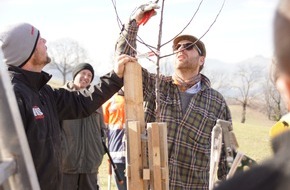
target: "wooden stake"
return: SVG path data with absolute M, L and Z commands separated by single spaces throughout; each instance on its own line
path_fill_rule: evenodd
M 150 179 L 150 187 L 153 187 L 154 190 L 156 189 L 160 190 L 162 189 L 161 182 L 162 177 L 161 168 L 161 163 L 160 159 L 161 156 L 160 149 L 159 134 L 158 123 L 148 123 L 147 125 L 148 137 L 148 141 L 149 161 L 149 167 L 151 172 L 149 173 L 151 174 Z
M 166 123 L 158 123 L 154 122 L 156 123 L 147 123 L 148 139 L 149 161 L 149 167 L 151 172 L 150 183 L 150 187 L 153 187 L 154 190 L 169 190 L 169 180 L 168 165 L 167 132 L 167 127 Z
M 148 189 L 148 181 L 143 181 L 143 170 L 139 171 L 140 167 L 145 169 L 148 168 L 148 159 L 146 149 L 146 141 L 141 141 L 141 137 L 143 135 L 145 134 L 145 126 L 143 104 L 143 99 L 142 76 L 142 70 L 140 65 L 136 62 L 131 62 L 133 63 L 126 64 L 124 75 L 124 89 L 125 99 L 126 121 L 138 121 L 139 123 L 138 127 L 141 135 L 137 134 L 137 138 L 139 138 L 141 142 L 141 153 L 140 157 L 142 161 L 140 166 L 136 166 L 132 167 L 132 164 L 138 164 L 136 163 L 130 163 L 134 161 L 130 159 L 133 158 L 137 155 L 133 155 L 133 147 L 127 146 L 127 164 L 130 168 L 130 173 L 128 179 L 127 178 L 128 184 L 128 189 L 131 190 L 140 189 L 140 190 L 144 189 Z M 132 138 L 131 134 L 127 134 L 127 141 L 131 143 L 138 143 L 136 142 L 132 142 Z M 139 188 L 135 186 L 137 184 L 144 187 L 143 188 Z M 140 173 L 141 171 L 141 176 L 135 175 Z

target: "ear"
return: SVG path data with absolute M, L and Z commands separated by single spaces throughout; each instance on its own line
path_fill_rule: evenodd
M 200 66 L 204 65 L 205 59 L 204 55 L 203 57 L 202 55 L 199 59 L 199 64 Z

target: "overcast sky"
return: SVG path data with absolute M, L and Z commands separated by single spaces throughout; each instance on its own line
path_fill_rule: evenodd
M 162 43 L 166 42 L 176 35 L 188 22 L 196 10 L 200 2 L 202 3 L 196 15 L 190 25 L 183 33 L 190 34 L 200 37 L 207 33 L 202 39 L 206 46 L 208 58 L 221 60 L 227 62 L 239 62 L 257 55 L 260 55 L 271 58 L 273 49 L 272 42 L 272 24 L 274 13 L 278 0 L 226 0 L 223 8 L 219 16 L 217 16 L 223 4 L 224 0 L 165 0 L 165 7 L 163 24 Z M 106 64 L 114 52 L 114 46 L 120 31 L 112 1 L 108 0 L 0 0 L 0 27 L 4 25 L 19 22 L 28 22 L 32 24 L 40 30 L 42 35 L 49 43 L 62 38 L 71 38 L 79 42 L 88 52 L 95 65 Z M 141 26 L 139 30 L 139 34 L 144 41 L 154 46 L 157 46 L 158 31 L 160 19 L 160 10 L 157 16 L 153 17 L 145 26 Z M 116 4 L 120 19 L 124 23 L 128 20 L 129 16 L 134 8 L 141 3 L 147 1 L 125 0 L 113 0 Z M 166 54 L 171 51 L 171 43 L 161 48 L 161 55 Z M 137 46 L 141 53 L 148 51 L 145 47 Z M 218 18 L 213 25 L 213 23 L 216 17 Z

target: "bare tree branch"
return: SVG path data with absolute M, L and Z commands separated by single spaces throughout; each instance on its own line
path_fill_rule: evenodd
M 260 94 L 255 93 L 255 87 L 258 87 L 258 84 L 262 76 L 262 72 L 260 72 L 264 69 L 260 66 L 255 64 L 249 63 L 248 64 L 244 64 L 240 65 L 238 70 L 236 74 L 234 76 L 239 82 L 238 84 L 234 85 L 233 86 L 234 89 L 238 90 L 238 95 L 234 99 L 241 104 L 243 109 L 241 123 L 245 123 L 246 119 L 246 111 L 247 107 L 254 98 L 260 95 Z
M 48 52 L 52 59 L 52 65 L 62 74 L 63 78 L 63 85 L 66 81 L 66 75 L 72 72 L 72 68 L 77 64 L 78 64 L 87 60 L 87 53 L 85 49 L 80 46 L 78 42 L 71 39 L 65 38 L 67 39 L 61 39 L 57 41 L 51 43 L 48 47 Z

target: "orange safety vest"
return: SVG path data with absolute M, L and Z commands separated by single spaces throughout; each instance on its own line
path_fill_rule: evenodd
M 118 129 L 123 129 L 125 124 L 125 107 L 124 105 L 125 101 L 124 96 L 123 96 L 116 94 L 113 97 L 103 104 L 103 110 L 104 120 L 105 124 L 107 124 L 109 128 L 109 130 Z

